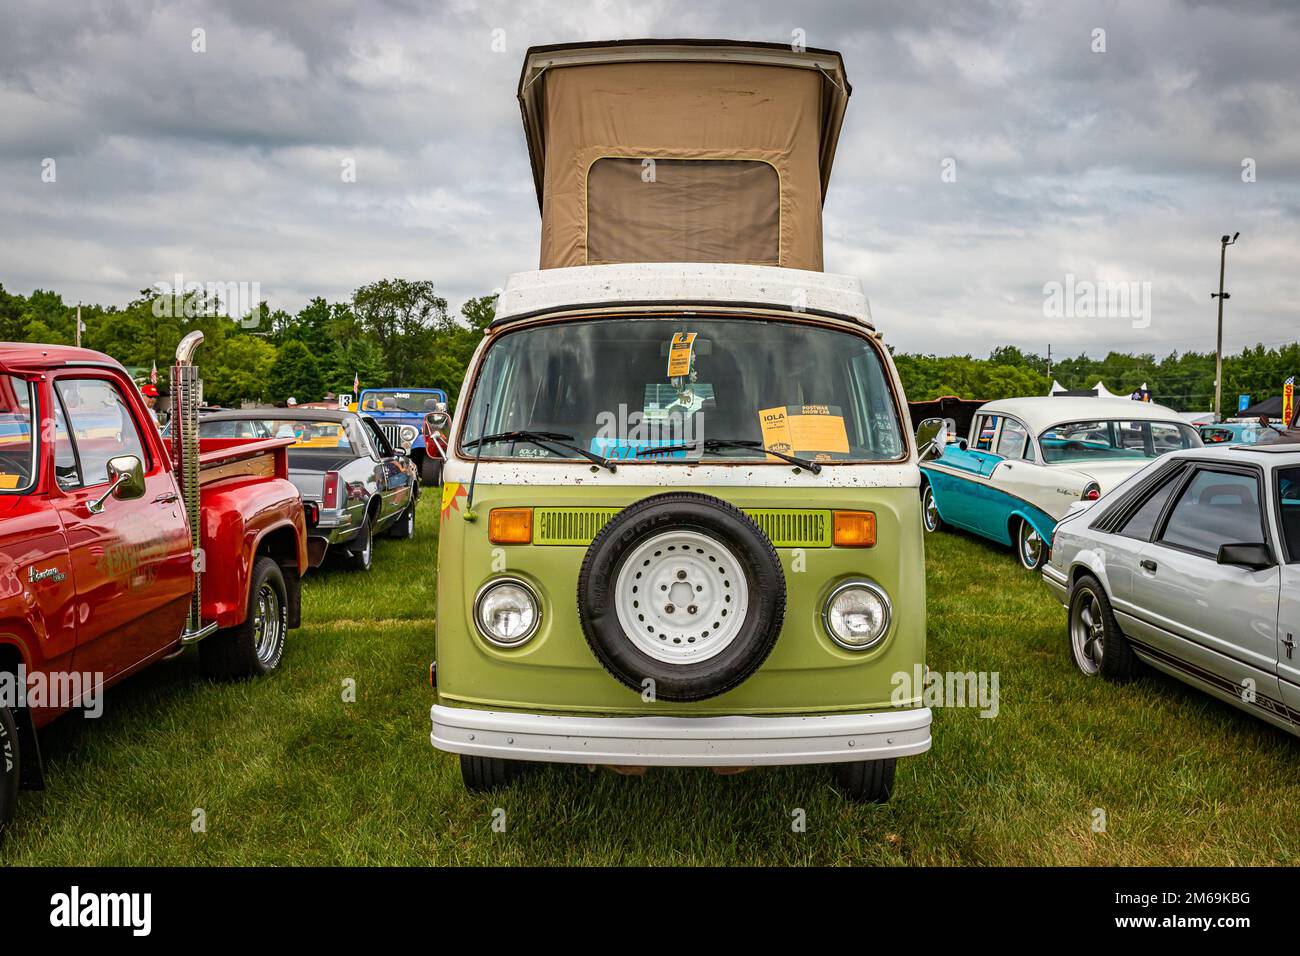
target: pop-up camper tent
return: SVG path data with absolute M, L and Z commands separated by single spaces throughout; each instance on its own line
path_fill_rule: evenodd
M 542 218 L 541 269 L 607 263 L 673 262 L 723 262 L 822 270 L 822 207 L 850 89 L 839 53 L 778 45 L 724 41 L 640 40 L 534 47 L 527 53 L 519 87 L 519 98 Z

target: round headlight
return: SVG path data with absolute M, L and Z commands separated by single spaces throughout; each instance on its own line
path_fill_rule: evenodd
M 837 587 L 828 598 L 823 613 L 824 624 L 831 638 L 842 647 L 852 650 L 864 650 L 876 645 L 885 635 L 889 627 L 891 612 L 889 600 L 884 591 L 874 584 L 862 582 L 848 582 Z
M 481 634 L 491 643 L 507 647 L 517 646 L 529 640 L 536 632 L 540 619 L 540 611 L 537 599 L 531 588 L 521 580 L 510 578 L 491 582 L 480 591 L 475 603 L 475 619 Z
M 409 443 L 413 441 L 418 433 L 418 431 L 415 427 L 407 425 L 402 427 L 399 434 L 401 439 L 404 443 Z

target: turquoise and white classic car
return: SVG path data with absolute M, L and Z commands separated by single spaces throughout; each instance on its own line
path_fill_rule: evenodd
M 1197 431 L 1169 407 L 1127 399 L 1090 397 L 1034 397 L 994 401 L 981 406 L 974 417 L 968 438 L 948 443 L 940 420 L 923 422 L 918 430 L 918 447 L 923 450 L 921 468 L 924 524 L 929 533 L 950 525 L 1014 547 L 1023 567 L 1037 571 L 1046 560 L 1056 524 L 1076 502 L 1094 500 L 1164 453 L 1203 445 Z

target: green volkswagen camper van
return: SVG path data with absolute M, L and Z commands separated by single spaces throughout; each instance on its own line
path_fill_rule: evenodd
M 450 434 L 441 505 L 433 745 L 460 756 L 463 780 L 472 791 L 506 785 L 531 763 L 556 762 L 631 768 L 690 766 L 726 771 L 767 765 L 826 764 L 848 797 L 887 801 L 897 759 L 929 749 L 931 715 L 915 692 L 899 694 L 899 679 L 925 666 L 925 588 L 918 466 L 897 374 L 856 279 L 821 272 L 821 205 L 849 89 L 839 54 L 764 45 L 649 41 L 530 49 L 519 89 L 543 219 L 541 270 L 511 276 L 466 376 Z

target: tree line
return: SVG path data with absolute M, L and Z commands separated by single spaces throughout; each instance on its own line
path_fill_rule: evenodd
M 318 296 L 295 314 L 262 303 L 241 321 L 225 316 L 221 304 L 202 290 L 171 295 L 149 288 L 125 306 L 82 305 L 82 345 L 109 354 L 137 373 L 158 366 L 160 387 L 166 388 L 172 356 L 181 337 L 195 328 L 205 332 L 205 345 L 197 357 L 203 371 L 205 398 L 211 404 L 236 405 L 243 401 L 284 404 L 291 396 L 301 403 L 352 391 L 354 377 L 364 387 L 438 387 L 455 400 L 472 353 L 495 314 L 496 298 L 490 295 L 469 300 L 455 316 L 429 280 L 384 279 L 358 288 L 347 301 L 331 302 Z M 1100 380 L 1113 392 L 1127 395 L 1145 383 L 1155 401 L 1182 411 L 1207 411 L 1213 406 L 1215 354 L 1178 351 L 1165 356 L 1112 352 L 1099 360 L 1081 354 L 1049 364 L 1045 357 L 1008 346 L 995 349 L 988 358 L 902 353 L 893 354 L 909 398 L 916 401 L 950 395 L 985 400 L 1047 393 L 1054 379 L 1070 389 L 1091 388 Z M 0 341 L 73 344 L 77 308 L 52 291 L 38 290 L 27 296 L 8 293 L 0 283 Z M 1257 345 L 1224 359 L 1224 411 L 1234 411 L 1240 393 L 1259 401 L 1280 394 L 1286 377 L 1300 373 L 1300 342 L 1273 348 Z

